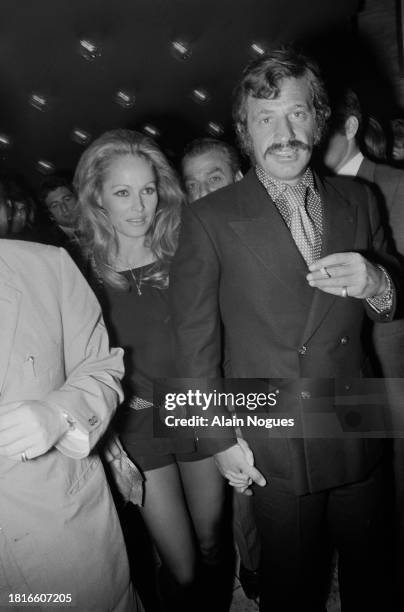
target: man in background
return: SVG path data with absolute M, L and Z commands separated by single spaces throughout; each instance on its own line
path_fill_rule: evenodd
M 86 262 L 84 262 L 79 243 L 78 224 L 77 199 L 73 186 L 65 177 L 55 175 L 45 179 L 42 183 L 39 190 L 38 197 L 42 205 L 46 210 L 49 223 L 42 228 L 41 236 L 39 241 L 48 244 L 65 248 L 78 266 L 85 275 L 87 266 Z
M 348 88 L 336 102 L 329 134 L 325 144 L 324 161 L 329 169 L 339 175 L 351 176 L 363 181 L 371 186 L 378 200 L 380 211 L 389 229 L 393 249 L 404 264 L 404 170 L 373 161 L 364 155 L 364 147 L 362 143 L 363 117 L 360 102 L 355 92 Z M 399 597 L 404 603 L 404 589 L 402 585 L 402 576 L 404 572 L 404 464 L 404 431 L 402 413 L 402 404 L 404 393 L 404 319 L 399 319 L 385 324 L 373 323 L 371 336 L 373 345 L 369 347 L 376 366 L 376 374 L 387 378 L 386 385 L 389 394 L 393 418 L 392 425 L 394 438 L 393 443 L 393 460 L 395 487 L 395 506 L 399 537 L 395 539 L 398 558 L 397 582 L 399 590 Z
M 206 137 L 197 139 L 193 141 L 186 147 L 181 164 L 183 179 L 189 203 L 193 202 L 201 198 L 210 193 L 241 179 L 242 175 L 238 153 L 232 146 L 223 141 L 213 138 Z
M 362 140 L 363 118 L 360 102 L 355 92 L 349 89 L 336 101 L 324 150 L 324 164 L 334 173 L 343 176 L 352 176 L 365 182 L 373 189 L 378 201 L 380 214 L 384 219 L 390 231 L 391 246 L 404 263 L 404 171 L 400 169 L 372 161 L 363 152 Z M 377 363 L 378 374 L 389 378 L 396 377 L 404 377 L 404 318 L 384 325 L 375 323 L 373 327 L 373 340 Z

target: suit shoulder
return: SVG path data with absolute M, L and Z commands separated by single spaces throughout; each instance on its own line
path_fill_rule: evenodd
M 395 182 L 395 183 L 400 182 L 404 179 L 404 170 L 396 167 L 392 166 L 386 164 L 376 163 L 375 172 L 375 177 L 376 181 Z
M 337 176 L 327 176 L 322 179 L 325 186 L 342 194 L 352 196 L 352 194 L 357 194 L 364 193 L 368 190 L 366 184 L 359 181 L 355 177 L 347 176 L 335 175 Z
M 234 202 L 238 199 L 240 191 L 240 185 L 244 179 L 240 181 L 229 185 L 209 194 L 201 199 L 189 205 L 189 208 L 195 212 L 199 217 L 199 215 L 203 216 L 208 215 L 211 211 L 222 212 L 234 210 Z

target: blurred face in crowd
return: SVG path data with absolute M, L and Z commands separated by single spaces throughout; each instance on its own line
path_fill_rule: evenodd
M 199 199 L 212 192 L 232 183 L 236 180 L 241 177 L 233 174 L 230 162 L 225 153 L 217 149 L 212 149 L 211 151 L 186 157 L 183 162 L 183 176 L 189 203 Z
M 101 205 L 107 212 L 121 244 L 130 239 L 144 239 L 153 221 L 158 203 L 158 196 L 156 176 L 152 165 L 143 157 L 132 155 L 114 157 L 109 166 L 102 185 L 101 196 Z
M 66 186 L 61 186 L 52 191 L 49 192 L 45 199 L 45 202 L 49 212 L 56 223 L 63 227 L 75 227 L 78 219 L 77 199 L 73 192 Z
M 8 231 L 9 217 L 9 206 L 6 199 L 3 187 L 0 184 L 0 238 L 6 235 Z
M 10 223 L 10 232 L 14 234 L 20 233 L 25 227 L 28 221 L 28 214 L 27 205 L 23 202 L 18 201 L 14 201 L 12 205 L 12 215 Z
M 394 142 L 392 151 L 392 155 L 393 159 L 397 161 L 401 161 L 404 160 L 404 137 L 401 139 L 395 139 Z
M 272 99 L 247 97 L 247 128 L 250 141 L 250 148 L 256 161 L 273 179 L 290 184 L 297 184 L 307 167 L 310 161 L 314 140 L 316 127 L 315 122 L 315 113 L 312 103 L 312 97 L 310 87 L 306 78 L 285 78 L 280 84 L 280 91 L 278 97 Z
M 332 172 L 338 172 L 351 157 L 351 153 L 348 139 L 344 133 L 334 132 L 327 140 L 324 150 L 324 163 Z

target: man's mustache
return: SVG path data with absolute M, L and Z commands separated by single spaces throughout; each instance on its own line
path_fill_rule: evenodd
M 311 151 L 311 147 L 305 143 L 296 139 L 292 139 L 285 143 L 274 143 L 267 148 L 265 152 L 264 157 L 271 154 L 276 153 L 288 148 L 296 149 L 300 149 L 303 151 Z

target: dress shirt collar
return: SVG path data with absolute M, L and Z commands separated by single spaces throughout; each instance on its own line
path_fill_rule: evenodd
M 363 154 L 359 151 L 358 153 L 339 169 L 337 173 L 339 175 L 352 176 L 356 176 L 359 170 L 359 168 L 364 158 Z
M 275 179 L 268 174 L 261 166 L 257 165 L 255 169 L 258 179 L 265 187 L 272 200 L 276 201 L 281 197 L 288 187 L 288 184 Z M 309 166 L 298 183 L 310 189 L 316 196 L 317 194 L 315 187 L 313 174 Z

